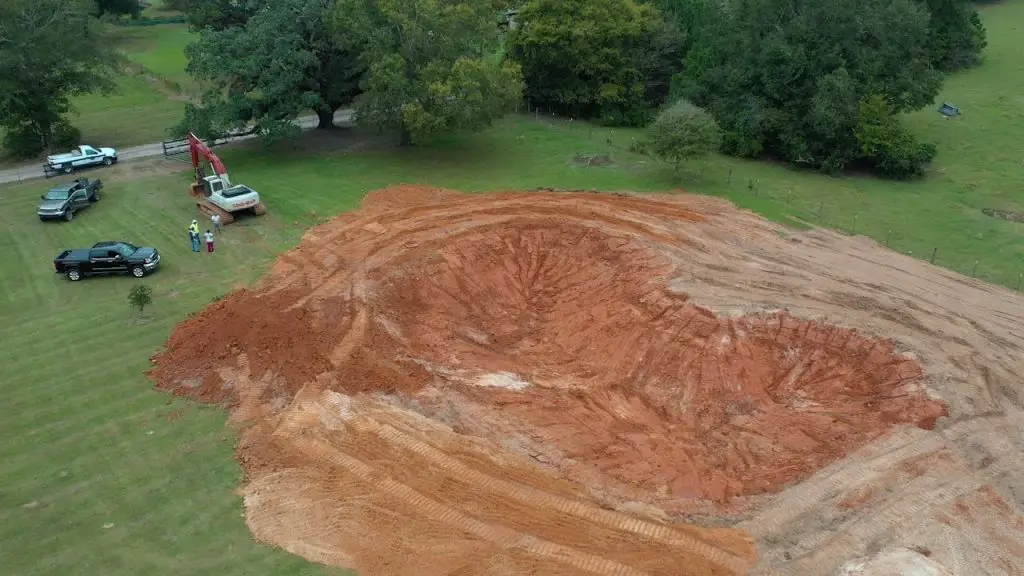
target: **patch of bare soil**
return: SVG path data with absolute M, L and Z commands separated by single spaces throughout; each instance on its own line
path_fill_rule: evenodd
M 587 166 L 607 166 L 615 164 L 613 160 L 608 154 L 576 154 L 573 159 L 574 163 Z
M 162 389 L 231 407 L 231 420 L 245 429 L 238 456 L 245 469 L 246 518 L 256 537 L 321 563 L 353 567 L 362 574 L 833 574 L 850 561 L 866 566 L 892 564 L 892 550 L 928 551 L 927 561 L 955 573 L 1024 571 L 1018 482 L 1024 471 L 1020 394 L 1022 301 L 1019 296 L 887 251 L 868 241 L 817 231 L 781 237 L 776 227 L 717 199 L 680 195 L 654 197 L 544 192 L 470 196 L 410 185 L 370 193 L 362 209 L 310 230 L 299 247 L 282 256 L 262 286 L 230 294 L 177 327 L 151 373 Z M 707 528 L 675 521 L 679 516 L 733 528 Z
M 985 208 L 981 210 L 987 216 L 1000 219 L 1017 222 L 1024 222 L 1024 213 L 1013 211 L 1004 210 L 989 208 Z
M 190 166 L 187 162 L 179 158 L 156 156 L 134 159 L 129 162 L 123 162 L 86 174 L 87 177 L 105 180 L 129 181 L 190 170 Z

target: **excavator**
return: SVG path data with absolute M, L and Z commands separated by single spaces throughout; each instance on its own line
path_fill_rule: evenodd
M 222 224 L 226 225 L 234 221 L 234 213 L 247 210 L 256 215 L 262 215 L 267 212 L 256 191 L 242 184 L 232 185 L 229 180 L 226 167 L 204 142 L 190 132 L 187 137 L 196 181 L 191 186 L 191 195 L 197 199 L 197 208 L 206 215 L 220 214 Z M 205 159 L 212 167 L 214 174 L 209 176 L 205 175 L 201 159 Z

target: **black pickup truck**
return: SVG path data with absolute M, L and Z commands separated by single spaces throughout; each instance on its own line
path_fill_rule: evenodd
M 137 247 L 128 242 L 118 241 L 114 242 L 99 242 L 89 249 L 71 249 L 62 251 L 54 260 L 55 273 L 64 274 L 70 281 L 77 281 L 86 276 L 129 273 L 136 278 L 140 278 L 156 269 L 160 262 L 160 255 L 154 247 Z
M 54 187 L 41 197 L 41 202 L 36 210 L 40 220 L 59 219 L 69 221 L 73 219 L 75 212 L 85 209 L 100 200 L 100 191 L 103 187 L 102 181 L 98 180 L 91 181 L 86 178 L 80 178 Z

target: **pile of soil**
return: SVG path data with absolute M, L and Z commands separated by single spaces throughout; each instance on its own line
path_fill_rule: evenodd
M 247 518 L 257 537 L 318 561 L 352 567 L 364 574 L 539 573 L 550 574 L 743 574 L 756 563 L 753 540 L 738 530 L 701 528 L 670 522 L 681 513 L 747 518 L 775 494 L 904 425 L 927 434 L 948 411 L 947 402 L 929 397 L 920 357 L 874 331 L 838 326 L 789 309 L 801 291 L 784 289 L 768 258 L 749 260 L 752 245 L 781 259 L 801 246 L 783 242 L 772 226 L 715 199 L 541 192 L 469 196 L 422 187 L 397 187 L 370 193 L 362 209 L 310 230 L 299 247 L 282 256 L 261 286 L 232 293 L 177 327 L 151 373 L 161 389 L 231 407 L 233 421 L 246 425 L 238 455 L 244 466 Z M 793 254 L 794 281 L 811 270 L 836 290 L 850 281 L 825 275 Z M 772 298 L 722 303 L 721 294 L 765 287 Z M 865 295 L 836 294 L 832 312 L 866 307 Z M 906 311 L 879 308 L 875 316 L 908 323 Z

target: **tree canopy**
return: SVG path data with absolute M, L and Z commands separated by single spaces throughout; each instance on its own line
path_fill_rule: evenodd
M 358 53 L 365 70 L 356 109 L 359 122 L 382 129 L 396 129 L 401 132 L 403 144 L 411 144 L 443 131 L 480 128 L 508 112 L 521 98 L 522 85 L 519 67 L 501 59 L 499 31 L 491 0 L 338 0 L 333 22 L 338 43 Z
M 71 98 L 88 92 L 113 90 L 117 58 L 101 25 L 93 16 L 93 4 L 86 0 L 3 0 L 0 4 L 0 124 L 5 132 L 5 149 L 20 156 L 32 156 L 44 150 L 75 143 L 77 132 L 71 128 L 65 116 L 72 110 Z
M 937 69 L 949 72 L 971 67 L 981 63 L 981 54 L 987 43 L 985 30 L 973 2 L 969 0 L 920 0 L 927 8 L 930 14 L 928 47 L 932 57 L 932 63 Z
M 918 160 L 929 160 L 934 148 L 918 145 L 894 115 L 932 104 L 943 78 L 933 66 L 929 46 L 929 11 L 914 0 L 835 0 L 823 3 L 793 3 L 787 0 L 740 0 L 719 9 L 718 19 L 725 24 L 693 46 L 676 84 L 676 93 L 710 110 L 724 129 L 723 151 L 750 158 L 765 153 L 802 165 L 836 171 L 858 163 L 881 169 L 907 165 L 903 160 L 880 158 L 876 154 L 903 152 Z M 857 128 L 862 119 L 863 104 L 869 102 L 876 113 L 880 104 L 888 112 L 887 129 L 903 142 L 897 147 L 864 147 L 858 142 Z
M 165 4 L 170 8 L 178 10 L 184 13 L 189 24 L 193 31 L 205 29 L 221 30 L 244 25 L 268 0 L 165 0 Z
M 320 128 L 332 128 L 335 111 L 349 103 L 357 93 L 361 69 L 356 56 L 335 42 L 326 22 L 336 5 L 335 0 L 274 0 L 244 19 L 244 23 L 221 28 L 211 25 L 199 31 L 199 40 L 187 47 L 188 71 L 206 87 L 201 106 L 189 106 L 179 132 L 191 130 L 206 136 L 217 136 L 230 130 L 254 127 L 270 142 L 294 134 L 298 129 L 293 121 L 306 110 L 317 113 Z
M 526 95 L 530 104 L 577 117 L 602 119 L 607 124 L 640 125 L 646 123 L 653 108 L 663 103 L 668 93 L 670 77 L 679 69 L 683 54 L 683 38 L 675 26 L 664 21 L 656 7 L 627 0 L 530 0 L 519 12 L 517 18 L 522 24 L 508 35 L 509 55 L 521 64 L 526 85 Z
M 127 15 L 134 18 L 140 15 L 142 8 L 138 0 L 95 0 L 95 5 L 96 13 L 101 16 L 106 14 L 117 15 Z

